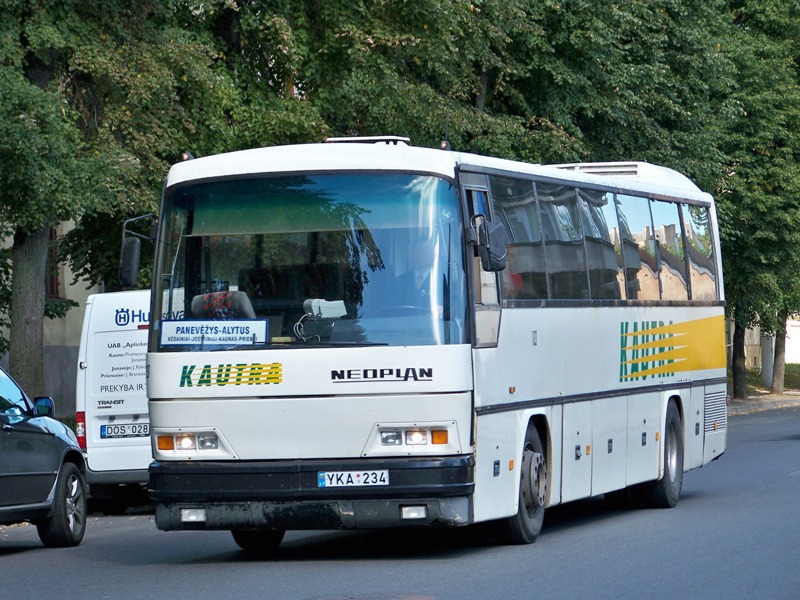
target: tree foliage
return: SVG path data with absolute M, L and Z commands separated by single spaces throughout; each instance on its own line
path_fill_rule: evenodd
M 0 220 L 17 240 L 71 218 L 78 226 L 61 241 L 61 257 L 71 264 L 78 280 L 116 287 L 121 225 L 124 219 L 156 211 L 163 177 L 185 150 L 199 156 L 257 146 L 318 141 L 330 135 L 403 134 L 418 145 L 435 146 L 446 136 L 452 148 L 535 162 L 646 160 L 676 168 L 718 195 L 730 313 L 742 328 L 756 322 L 779 331 L 782 318 L 800 310 L 800 287 L 794 282 L 798 264 L 797 140 L 799 95 L 797 85 L 798 3 L 773 0 L 634 2 L 620 3 L 595 0 L 305 0 L 167 0 L 156 3 L 131 0 L 86 3 L 75 0 L 0 0 L 0 185 Z
M 535 162 L 565 162 L 583 160 L 644 159 L 676 167 L 710 187 L 716 183 L 725 158 L 716 149 L 721 127 L 711 126 L 731 113 L 726 103 L 734 81 L 731 63 L 719 46 L 727 19 L 724 2 L 691 2 L 614 4 L 574 1 L 355 0 L 347 3 L 276 0 L 189 2 L 177 1 L 119 13 L 105 30 L 124 31 L 124 37 L 96 32 L 93 48 L 71 62 L 82 85 L 74 87 L 72 104 L 84 113 L 84 127 L 102 137 L 102 148 L 116 148 L 137 162 L 130 178 L 116 177 L 120 197 L 88 212 L 63 246 L 63 257 L 71 260 L 80 279 L 117 284 L 114 237 L 123 218 L 154 211 L 160 178 L 185 149 L 198 156 L 256 146 L 321 140 L 328 135 L 397 133 L 411 137 L 415 144 L 435 146 L 447 136 L 452 148 Z
M 728 158 L 728 169 L 721 181 L 718 200 L 729 311 L 738 330 L 759 324 L 763 332 L 785 333 L 786 317 L 800 310 L 800 299 L 797 274 L 800 267 L 800 187 L 800 89 L 798 77 L 798 35 L 800 31 L 800 7 L 797 2 L 745 1 L 730 3 L 734 26 L 726 48 L 736 68 L 736 89 L 731 96 L 738 110 L 737 117 L 728 121 L 719 146 Z M 734 395 L 741 398 L 746 394 L 744 375 L 740 366 L 735 377 Z M 734 363 L 744 365 L 743 333 L 734 346 Z M 777 367 L 782 374 L 782 356 Z

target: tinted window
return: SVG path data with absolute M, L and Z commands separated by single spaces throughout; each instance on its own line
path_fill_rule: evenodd
M 0 412 L 15 414 L 19 414 L 28 410 L 28 407 L 23 394 L 21 390 L 6 373 L 0 370 Z
M 643 197 L 622 195 L 617 195 L 623 262 L 629 299 L 656 300 L 660 299 L 655 243 L 648 199 Z
M 614 194 L 588 189 L 578 189 L 582 216 L 591 295 L 592 299 L 618 299 L 623 298 L 624 281 L 620 243 L 619 239 Z
M 550 277 L 550 297 L 554 299 L 586 299 L 590 298 L 586 264 L 586 258 L 583 240 L 583 228 L 580 208 L 578 202 L 578 194 L 575 187 L 557 184 L 537 182 L 537 197 L 539 204 L 548 270 Z
M 523 299 L 672 300 L 685 301 L 690 299 L 714 300 L 718 295 L 708 208 L 650 199 L 643 197 L 512 177 L 492 175 L 488 177 L 494 217 L 505 225 L 509 240 L 506 270 L 502 272 L 503 297 Z
M 546 267 L 540 220 L 532 181 L 493 176 L 490 180 L 496 217 L 505 225 L 509 241 L 506 269 L 502 272 L 504 296 L 509 298 L 544 299 L 548 298 Z
M 683 221 L 686 234 L 686 247 L 688 259 L 691 290 L 691 296 L 693 300 L 715 300 L 717 296 L 716 274 L 708 209 L 706 207 L 682 205 Z
M 661 286 L 661 298 L 667 300 L 688 300 L 688 279 L 686 275 L 686 268 L 682 228 L 677 204 L 653 200 L 651 204 L 654 226 L 654 234 L 659 252 L 659 274 Z

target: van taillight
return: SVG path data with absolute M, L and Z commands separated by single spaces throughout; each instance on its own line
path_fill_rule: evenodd
M 86 443 L 86 429 L 85 412 L 76 412 L 76 419 L 75 432 L 80 448 L 84 450 L 87 448 Z

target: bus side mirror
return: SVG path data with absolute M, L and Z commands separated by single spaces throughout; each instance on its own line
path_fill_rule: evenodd
M 120 279 L 123 286 L 128 287 L 136 287 L 140 265 L 141 247 L 141 243 L 138 237 L 127 237 L 123 239 L 122 246 L 120 269 Z
M 504 270 L 506 265 L 507 247 L 507 237 L 504 226 L 500 222 L 483 220 L 478 227 L 478 250 L 483 270 L 489 272 L 495 272 Z
M 122 233 L 122 243 L 120 265 L 119 273 L 122 286 L 127 287 L 136 287 L 140 265 L 141 247 L 141 238 L 150 241 L 155 241 L 157 233 L 157 221 L 153 212 L 148 214 L 125 220 L 123 224 Z M 138 233 L 135 231 L 128 229 L 129 224 L 146 219 L 154 219 L 151 224 L 149 236 Z

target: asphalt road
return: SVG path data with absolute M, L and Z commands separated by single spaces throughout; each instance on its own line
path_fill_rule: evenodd
M 740 598 L 794 599 L 800 597 L 800 517 L 796 508 L 800 492 L 800 408 L 795 407 L 730 417 L 728 450 L 721 459 L 686 475 L 681 503 L 673 510 L 613 510 L 600 498 L 548 510 L 542 536 L 531 546 L 496 546 L 480 528 L 442 531 L 289 532 L 276 558 L 259 560 L 240 552 L 227 532 L 158 532 L 149 514 L 91 518 L 84 544 L 74 549 L 44 550 L 31 526 L 0 528 L 0 597 L 77 599 L 112 598 L 203 599 L 404 600 L 512 598 L 702 598 L 706 600 Z

